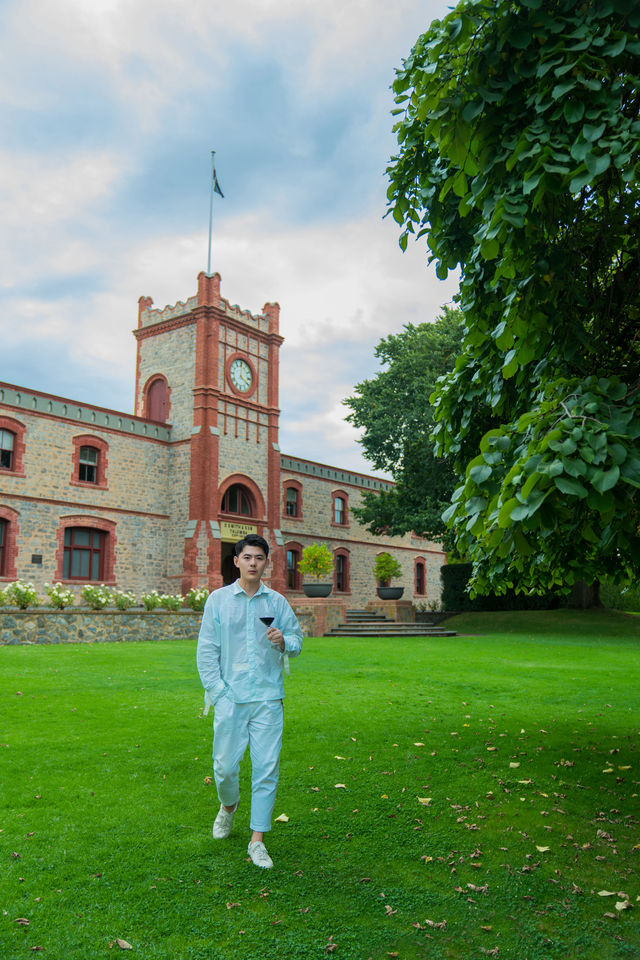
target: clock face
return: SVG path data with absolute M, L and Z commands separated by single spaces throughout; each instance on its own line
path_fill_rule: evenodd
M 229 370 L 230 380 L 237 390 L 242 392 L 246 392 L 250 390 L 252 385 L 253 377 L 251 368 L 245 360 L 238 358 L 231 363 Z

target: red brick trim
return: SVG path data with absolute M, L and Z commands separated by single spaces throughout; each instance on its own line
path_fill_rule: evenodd
M 42 497 L 34 495 L 30 496 L 11 494 L 3 491 L 2 496 L 8 499 L 26 502 L 32 504 L 45 504 L 70 508 L 91 510 L 98 509 L 106 512 L 126 515 L 138 517 L 165 520 L 171 519 L 170 515 L 150 512 L 139 510 L 133 510 L 117 507 L 96 504 Z
M 142 395 L 142 417 L 145 419 L 151 419 L 149 415 L 149 402 L 148 398 L 151 387 L 158 381 L 163 381 L 166 389 L 166 400 L 165 419 L 162 421 L 153 421 L 151 422 L 168 423 L 170 419 L 171 399 L 171 388 L 166 377 L 162 373 L 157 373 L 150 376 L 147 380 L 143 388 Z
M 283 548 L 284 560 L 284 579 L 286 586 L 287 593 L 302 591 L 302 575 L 296 567 L 293 586 L 289 586 L 288 579 L 287 556 L 287 551 L 296 551 L 299 561 L 302 557 L 302 553 L 303 547 L 298 541 L 290 541 L 285 543 Z
M 0 416 L 0 429 L 13 433 L 15 438 L 14 441 L 13 460 L 11 469 L 8 469 L 0 467 L 0 475 L 13 475 L 21 477 L 25 476 L 23 459 L 24 461 L 26 425 L 16 419 L 5 416 Z
M 16 581 L 17 577 L 17 565 L 19 522 L 18 524 L 19 513 L 11 508 L 0 504 L 0 519 L 7 521 L 5 532 L 5 540 L 3 548 L 4 560 L 4 569 L 0 571 L 0 580 Z
M 177 317 L 158 321 L 153 324 L 146 325 L 133 331 L 134 338 L 139 341 L 150 337 L 164 334 L 181 328 L 187 326 L 194 325 L 196 321 L 193 312 Z
M 72 471 L 70 481 L 71 485 L 89 488 L 108 489 L 107 474 L 108 459 L 107 455 L 109 447 L 108 441 L 94 435 L 84 434 L 73 437 Z M 95 482 L 79 480 L 79 466 L 80 451 L 83 446 L 95 447 L 98 451 L 96 474 L 97 478 Z
M 346 528 L 350 526 L 349 506 L 349 494 L 345 491 L 341 489 L 332 491 L 331 496 L 331 526 L 342 528 Z M 337 523 L 335 520 L 335 502 L 337 498 L 341 498 L 344 502 L 344 523 Z
M 295 480 L 288 479 L 283 482 L 282 486 L 283 490 L 282 497 L 282 517 L 290 520 L 303 520 L 303 487 L 301 483 Z M 287 513 L 287 488 L 292 488 L 296 490 L 298 494 L 297 503 L 298 512 L 293 516 Z
M 414 558 L 414 596 L 426 596 L 427 592 L 426 575 L 427 567 L 425 559 L 422 555 Z M 422 591 L 418 591 L 417 586 L 417 568 L 419 563 L 422 564 L 422 583 L 423 587 Z
M 341 547 L 333 550 L 334 560 L 334 591 L 338 594 L 343 595 L 351 593 L 350 584 L 350 552 L 347 548 Z M 344 571 L 345 577 L 345 585 L 343 590 L 339 591 L 337 584 L 337 559 L 339 556 L 345 559 Z
M 227 357 L 225 364 L 225 374 L 226 384 L 236 397 L 243 399 L 248 399 L 256 392 L 258 385 L 258 374 L 255 366 L 248 354 L 236 350 Z M 250 389 L 244 392 L 237 389 L 233 383 L 230 376 L 230 369 L 231 365 L 236 359 L 240 359 L 247 363 L 252 372 L 252 384 Z
M 102 577 L 100 582 L 108 584 L 115 585 L 116 529 L 116 523 L 103 518 L 83 515 L 84 516 L 68 516 L 59 518 L 59 525 L 56 535 L 57 544 L 56 557 L 56 569 L 55 580 L 70 583 L 79 583 L 79 578 L 63 580 L 64 542 L 65 529 L 83 527 L 100 530 L 105 532 Z

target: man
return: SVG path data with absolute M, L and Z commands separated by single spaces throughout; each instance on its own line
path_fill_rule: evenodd
M 284 597 L 264 585 L 261 579 L 268 561 L 269 546 L 261 536 L 250 534 L 236 544 L 234 562 L 240 574 L 235 583 L 214 591 L 206 602 L 198 641 L 197 666 L 205 691 L 205 715 L 210 704 L 215 704 L 213 754 L 214 776 L 221 805 L 213 826 L 213 839 L 225 839 L 230 835 L 239 800 L 239 766 L 248 743 L 252 767 L 251 832 L 247 853 L 254 864 L 267 869 L 274 866 L 264 844 L 264 833 L 270 830 L 276 795 L 282 737 L 284 688 L 282 670 L 286 657 L 299 655 L 302 644 L 302 632 L 293 611 Z M 271 620 L 269 626 L 262 622 L 261 617 Z

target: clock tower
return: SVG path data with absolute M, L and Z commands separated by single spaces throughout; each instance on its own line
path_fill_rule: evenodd
M 248 532 L 264 535 L 270 547 L 270 564 L 266 571 L 272 587 L 282 593 L 286 588 L 282 537 L 280 531 L 280 471 L 278 387 L 279 348 L 283 341 L 279 333 L 279 304 L 266 303 L 261 314 L 254 314 L 228 302 L 220 294 L 220 275 L 200 273 L 196 297 L 161 310 L 153 310 L 151 298 L 141 298 L 137 331 L 136 412 L 152 419 L 164 419 L 172 424 L 170 469 L 166 478 L 171 513 L 167 576 L 180 581 L 180 591 L 184 594 L 193 586 L 218 587 L 235 579 L 232 546 Z

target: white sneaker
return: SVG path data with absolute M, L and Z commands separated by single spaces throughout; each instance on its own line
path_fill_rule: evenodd
M 213 839 L 224 839 L 228 838 L 232 830 L 235 813 L 239 804 L 236 804 L 234 810 L 230 812 L 224 809 L 222 804 L 215 819 L 212 830 Z
M 247 851 L 250 858 L 255 865 L 264 869 L 269 869 L 273 867 L 273 862 L 269 855 L 263 842 L 259 841 L 254 841 L 248 845 Z

